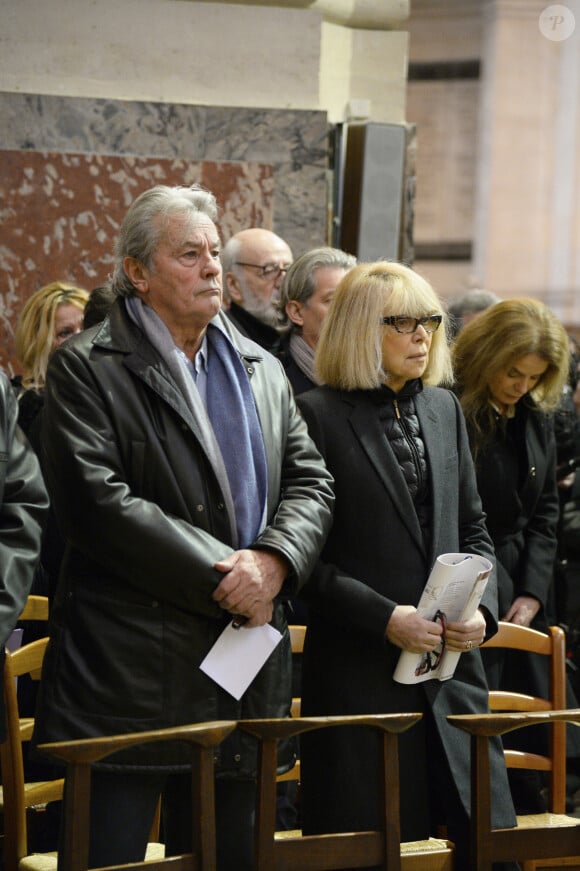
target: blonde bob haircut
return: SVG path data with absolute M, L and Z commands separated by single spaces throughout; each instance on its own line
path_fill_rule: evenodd
M 383 330 L 393 328 L 382 325 L 383 315 L 418 317 L 437 314 L 443 317 L 442 324 L 432 336 L 428 363 L 422 379 L 425 385 L 450 383 L 452 379 L 451 358 L 446 336 L 446 319 L 443 305 L 429 283 L 412 269 L 396 262 L 378 261 L 371 263 L 363 263 L 351 269 L 339 282 L 322 329 L 315 356 L 316 371 L 321 381 L 327 385 L 345 390 L 374 389 L 388 383 L 389 377 L 382 364 L 382 346 Z
M 465 417 L 474 430 L 476 446 L 493 430 L 495 417 L 490 401 L 491 397 L 489 382 L 500 372 L 508 372 L 517 359 L 534 353 L 547 362 L 548 367 L 530 393 L 535 405 L 545 412 L 557 407 L 569 373 L 570 347 L 567 333 L 552 311 L 542 302 L 529 298 L 515 298 L 498 302 L 465 326 L 459 335 L 453 349 L 453 355 L 457 384 Z
M 23 370 L 22 384 L 25 389 L 44 389 L 48 362 L 54 346 L 55 334 L 55 321 L 57 309 L 64 304 L 73 305 L 83 311 L 89 298 L 89 292 L 74 285 L 59 281 L 55 281 L 41 288 L 31 295 L 22 309 L 15 333 L 16 352 Z

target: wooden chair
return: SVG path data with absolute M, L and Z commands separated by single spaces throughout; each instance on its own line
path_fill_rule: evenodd
M 152 871 L 168 871 L 216 871 L 216 842 L 214 804 L 214 773 L 213 762 L 215 749 L 236 727 L 236 721 L 220 721 L 208 723 L 195 724 L 153 731 L 40 745 L 41 750 L 66 763 L 65 832 L 61 871 L 86 871 L 88 864 L 91 764 L 104 759 L 121 750 L 142 744 L 163 741 L 178 741 L 190 744 L 192 756 L 192 797 L 193 801 L 192 852 L 181 856 L 164 859 L 147 859 L 142 863 L 134 863 L 129 866 L 132 870 L 145 869 Z
M 491 691 L 489 698 L 491 714 L 449 716 L 450 722 L 471 734 L 472 756 L 472 827 L 471 838 L 472 866 L 480 871 L 491 871 L 492 861 L 520 860 L 523 871 L 564 867 L 580 869 L 580 819 L 566 815 L 566 722 L 580 723 L 580 711 L 565 711 L 565 636 L 561 627 L 550 627 L 548 634 L 509 623 L 500 623 L 498 633 L 483 646 L 528 651 L 550 658 L 550 697 L 545 699 L 513 692 Z M 547 756 L 508 749 L 504 751 L 507 767 L 543 771 L 547 775 L 549 790 L 549 813 L 518 816 L 517 827 L 498 830 L 491 830 L 490 810 L 489 737 L 505 734 L 516 729 L 538 724 L 548 724 L 550 729 L 549 752 Z
M 453 867 L 453 846 L 447 841 L 433 839 L 405 844 L 400 844 L 399 798 L 398 734 L 413 726 L 421 718 L 421 714 L 404 713 L 366 716 L 294 718 L 271 720 L 245 720 L 239 722 L 238 728 L 256 737 L 259 743 L 258 794 L 256 820 L 256 871 L 328 871 L 341 868 L 356 868 L 378 865 L 386 871 L 451 871 Z M 384 774 L 381 801 L 382 814 L 380 831 L 303 836 L 299 831 L 275 833 L 277 740 L 293 737 L 314 729 L 339 728 L 344 725 L 366 726 L 380 731 L 382 738 L 382 769 Z
M 49 614 L 49 600 L 47 596 L 34 595 L 30 594 L 27 598 L 25 605 L 18 619 L 18 624 L 31 621 L 38 623 L 44 623 L 48 624 Z M 32 717 L 20 717 L 22 740 L 29 740 L 32 733 L 34 721 Z M 39 680 L 39 673 L 31 676 L 33 680 Z M 16 631 L 22 631 L 22 627 L 20 624 Z M 45 632 L 48 636 L 48 625 Z M 25 677 L 22 673 L 19 677 Z
M 3 678 L 3 690 L 5 703 L 7 739 L 0 746 L 0 766 L 2 774 L 2 793 L 0 805 L 4 824 L 3 853 L 5 871 L 17 871 L 19 862 L 28 852 L 28 815 L 32 810 L 62 798 L 64 779 L 60 778 L 46 781 L 26 783 L 24 777 L 22 742 L 30 739 L 33 728 L 33 718 L 20 719 L 17 699 L 16 678 L 29 673 L 34 679 L 39 679 L 45 650 L 49 639 L 43 638 L 26 645 L 11 653 L 7 650 Z
M 3 818 L 4 834 L 2 840 L 4 871 L 56 871 L 57 853 L 35 854 L 34 859 L 29 859 L 30 852 L 29 835 L 30 823 L 39 819 L 33 815 L 44 812 L 47 803 L 60 801 L 63 795 L 64 777 L 56 777 L 51 780 L 27 782 L 24 776 L 23 742 L 31 739 L 34 723 L 33 718 L 20 718 L 19 713 L 16 680 L 24 675 L 29 675 L 35 680 L 39 680 L 48 638 L 43 638 L 7 653 L 3 678 L 3 691 L 5 700 L 7 739 L 0 747 L 0 768 L 2 775 L 2 785 L 0 789 L 0 808 Z M 47 619 L 48 611 L 48 600 L 42 601 L 44 597 L 29 597 L 23 619 Z M 160 847 L 157 843 L 159 830 L 159 808 L 152 825 L 150 855 L 160 854 Z
M 293 657 L 301 656 L 303 652 L 307 628 L 306 625 L 298 624 L 289 625 L 289 629 L 291 641 L 291 648 Z M 301 701 L 300 697 L 293 697 L 291 711 L 291 716 L 296 717 L 300 717 L 301 705 Z
M 25 604 L 24 608 L 19 617 L 19 621 L 25 620 L 42 621 L 48 621 L 49 615 L 49 601 L 47 596 L 29 595 Z
M 300 624 L 293 624 L 289 626 L 291 642 L 292 656 L 300 656 L 303 652 L 307 626 Z M 278 782 L 298 782 L 300 779 L 300 759 L 296 758 L 293 766 L 287 771 L 277 775 Z M 301 711 L 301 697 L 293 697 L 291 707 L 291 717 L 295 718 L 300 717 Z

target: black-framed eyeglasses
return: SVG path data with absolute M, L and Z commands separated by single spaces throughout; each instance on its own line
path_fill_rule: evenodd
M 265 278 L 278 278 L 280 274 L 285 274 L 290 267 L 289 266 L 281 266 L 277 264 L 269 263 L 262 265 L 236 261 L 236 265 L 253 268 L 260 270 L 260 277 Z
M 382 324 L 392 326 L 398 333 L 407 334 L 415 333 L 419 326 L 423 327 L 427 333 L 434 333 L 439 327 L 442 321 L 442 315 L 431 315 L 418 318 L 403 316 L 388 316 L 382 318 Z

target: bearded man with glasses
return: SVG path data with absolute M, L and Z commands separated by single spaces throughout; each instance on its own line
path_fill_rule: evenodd
M 275 301 L 284 277 L 293 260 L 292 250 L 284 240 L 269 230 L 258 228 L 249 228 L 236 233 L 223 248 L 221 258 L 224 280 L 224 295 L 229 305 L 227 315 L 240 331 L 267 350 L 271 350 L 278 343 L 279 333 L 277 329 L 278 317 Z

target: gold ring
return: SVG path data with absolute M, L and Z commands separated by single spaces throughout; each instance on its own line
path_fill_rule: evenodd
M 466 648 L 467 650 L 471 650 L 473 646 L 473 644 L 472 640 L 467 640 L 465 643 Z

